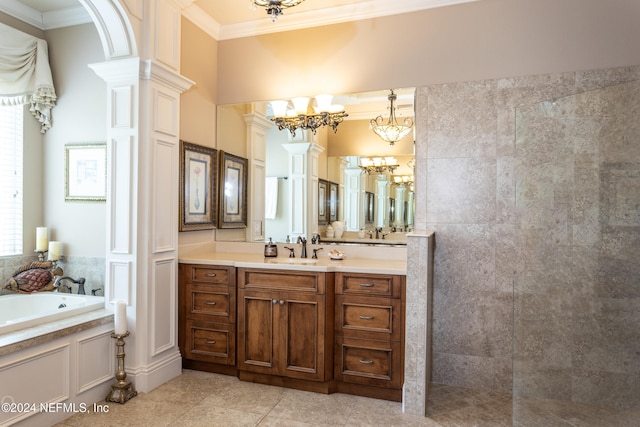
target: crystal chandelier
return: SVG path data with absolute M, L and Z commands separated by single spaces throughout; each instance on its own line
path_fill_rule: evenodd
M 279 130 L 287 129 L 295 137 L 297 129 L 310 130 L 315 134 L 318 128 L 324 126 L 330 126 L 336 133 L 338 125 L 349 115 L 344 110 L 343 105 L 331 105 L 332 95 L 323 94 L 315 97 L 315 107 L 310 104 L 310 98 L 304 97 L 295 98 L 290 101 L 286 100 L 271 101 L 274 116 L 270 119 L 277 125 Z M 293 108 L 290 107 L 292 103 Z
M 272 22 L 277 22 L 278 16 L 283 14 L 283 9 L 295 6 L 303 2 L 305 0 L 284 0 L 280 1 L 274 0 L 252 0 L 252 3 L 257 6 L 264 7 L 268 15 L 270 15 Z
M 382 116 L 378 116 L 377 118 L 371 120 L 370 123 L 371 129 L 382 139 L 392 145 L 394 145 L 396 141 L 400 140 L 410 132 L 413 125 L 413 120 L 408 117 L 404 119 L 403 124 L 398 124 L 395 114 L 395 103 L 397 96 L 391 89 L 388 98 L 390 102 L 390 115 L 386 125 Z
M 375 157 L 373 158 L 361 158 L 359 167 L 364 170 L 365 173 L 370 174 L 381 174 L 388 173 L 392 174 L 395 169 L 400 167 L 395 158 L 391 157 L 379 158 L 381 157 Z

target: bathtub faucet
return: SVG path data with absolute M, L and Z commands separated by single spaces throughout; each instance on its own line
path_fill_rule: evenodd
M 86 279 L 81 277 L 76 280 L 69 276 L 57 276 L 53 284 L 54 288 L 61 292 L 61 288 L 65 288 L 70 294 L 71 290 L 70 287 L 60 283 L 64 280 L 69 280 L 74 283 L 78 284 L 78 291 L 77 293 L 81 295 L 85 295 L 85 291 L 84 286 Z

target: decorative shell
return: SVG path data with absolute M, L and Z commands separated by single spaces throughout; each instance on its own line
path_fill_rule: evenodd
M 46 291 L 51 291 L 54 289 L 53 285 L 55 281 L 55 276 L 63 276 L 63 270 L 51 261 L 33 261 L 18 268 L 8 280 L 2 285 L 2 289 L 14 292 L 23 293 L 28 293 Z

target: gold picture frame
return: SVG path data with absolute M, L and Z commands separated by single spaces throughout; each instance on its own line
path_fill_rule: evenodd
M 219 150 L 220 176 L 218 228 L 222 229 L 229 228 L 246 228 L 247 224 L 247 174 L 248 160 L 244 158 Z
M 65 201 L 82 202 L 106 202 L 107 189 L 106 191 L 107 161 L 106 143 L 88 143 L 84 144 L 65 144 Z
M 217 161 L 217 153 L 215 149 L 180 140 L 180 192 L 179 208 L 180 214 L 179 231 L 203 230 L 216 228 L 217 216 L 216 201 Z

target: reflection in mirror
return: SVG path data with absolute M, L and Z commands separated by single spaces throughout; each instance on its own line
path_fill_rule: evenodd
M 414 204 L 413 185 L 414 131 L 392 145 L 384 141 L 372 131 L 370 121 L 377 117 L 389 118 L 388 90 L 334 96 L 332 103 L 342 105 L 348 115 L 335 130 L 328 126 L 319 128 L 315 131 L 297 129 L 295 135 L 287 129 L 279 130 L 272 120 L 274 114 L 270 101 L 239 105 L 220 106 L 218 110 L 218 148 L 249 158 L 249 191 L 250 218 L 246 233 L 242 234 L 229 230 L 217 230 L 216 240 L 267 240 L 271 237 L 276 242 L 294 241 L 299 236 L 311 237 L 318 234 L 326 243 L 326 227 L 333 224 L 345 230 L 340 239 L 334 238 L 337 242 L 406 244 L 406 232 L 412 229 Z M 394 89 L 396 95 L 395 112 L 399 123 L 414 116 L 414 88 Z M 368 170 L 362 166 L 368 163 L 380 165 L 380 159 L 394 163 L 393 167 L 380 170 Z M 259 143 L 264 151 L 264 163 L 257 154 L 255 133 L 265 135 Z M 256 116 L 260 116 L 261 132 L 256 132 Z

